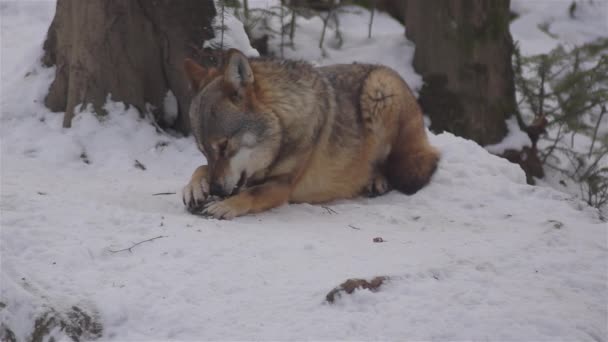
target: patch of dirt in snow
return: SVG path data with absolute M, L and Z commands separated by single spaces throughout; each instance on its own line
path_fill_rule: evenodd
M 381 286 L 391 278 L 379 276 L 374 278 L 369 281 L 365 279 L 349 279 L 344 282 L 337 287 L 331 290 L 326 296 L 326 301 L 329 303 L 334 303 L 336 299 L 340 298 L 342 295 L 342 293 L 351 294 L 356 290 L 363 289 L 373 291 L 373 292 L 378 291 Z

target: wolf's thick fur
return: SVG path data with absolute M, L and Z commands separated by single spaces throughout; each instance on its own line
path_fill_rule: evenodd
M 316 68 L 304 62 L 260 59 L 247 59 L 240 51 L 232 50 L 223 70 L 205 69 L 190 60 L 186 60 L 185 69 L 197 94 L 191 103 L 190 118 L 199 149 L 207 156 L 208 165 L 198 167 L 184 191 L 184 203 L 193 211 L 206 202 L 210 193 L 225 199 L 207 203 L 203 213 L 219 218 L 228 218 L 269 209 L 288 202 L 322 203 L 338 199 L 351 198 L 362 194 L 379 195 L 393 188 L 408 194 L 413 194 L 428 183 L 437 166 L 440 153 L 428 143 L 420 108 L 404 80 L 393 70 L 385 66 L 357 64 L 338 65 Z

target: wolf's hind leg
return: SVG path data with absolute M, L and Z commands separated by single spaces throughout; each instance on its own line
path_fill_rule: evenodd
M 369 184 L 363 189 L 363 195 L 369 197 L 376 197 L 384 194 L 390 191 L 391 187 L 386 177 L 378 170 L 371 176 Z
M 384 156 L 380 155 L 379 161 L 383 162 L 383 173 L 391 187 L 407 194 L 412 194 L 416 192 L 428 183 L 437 166 L 439 158 L 439 152 L 429 143 L 426 133 L 422 113 L 415 98 L 406 83 L 394 70 L 383 67 L 379 67 L 370 73 L 362 89 L 362 98 L 361 103 L 362 119 L 366 124 L 369 132 L 382 144 L 389 143 L 388 157 L 384 162 Z

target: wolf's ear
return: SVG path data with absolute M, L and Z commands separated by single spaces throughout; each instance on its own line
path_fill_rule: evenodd
M 218 74 L 217 69 L 213 68 L 205 68 L 201 66 L 196 62 L 189 58 L 184 59 L 184 70 L 189 81 L 192 89 L 196 91 L 203 87 L 206 84 L 202 81 L 208 81 L 212 77 Z
M 253 73 L 246 56 L 241 51 L 234 49 L 230 49 L 228 55 L 228 60 L 224 72 L 224 81 L 231 86 L 234 90 L 238 90 L 254 82 L 254 78 Z

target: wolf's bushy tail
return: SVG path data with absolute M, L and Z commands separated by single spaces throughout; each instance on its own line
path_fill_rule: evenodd
M 411 142 L 404 139 L 399 139 L 389 155 L 387 162 L 386 173 L 387 178 L 392 187 L 406 194 L 414 194 L 428 183 L 436 170 L 440 157 L 439 152 L 429 144 L 420 144 L 417 146 L 408 146 Z
M 430 180 L 437 168 L 440 158 L 440 154 L 438 150 L 430 144 L 427 136 L 422 113 L 416 99 L 405 82 L 402 80 L 404 88 L 404 95 L 402 99 L 401 111 L 398 122 L 399 128 L 391 149 L 387 162 L 386 176 L 392 187 L 406 194 L 413 194 L 429 183 Z

